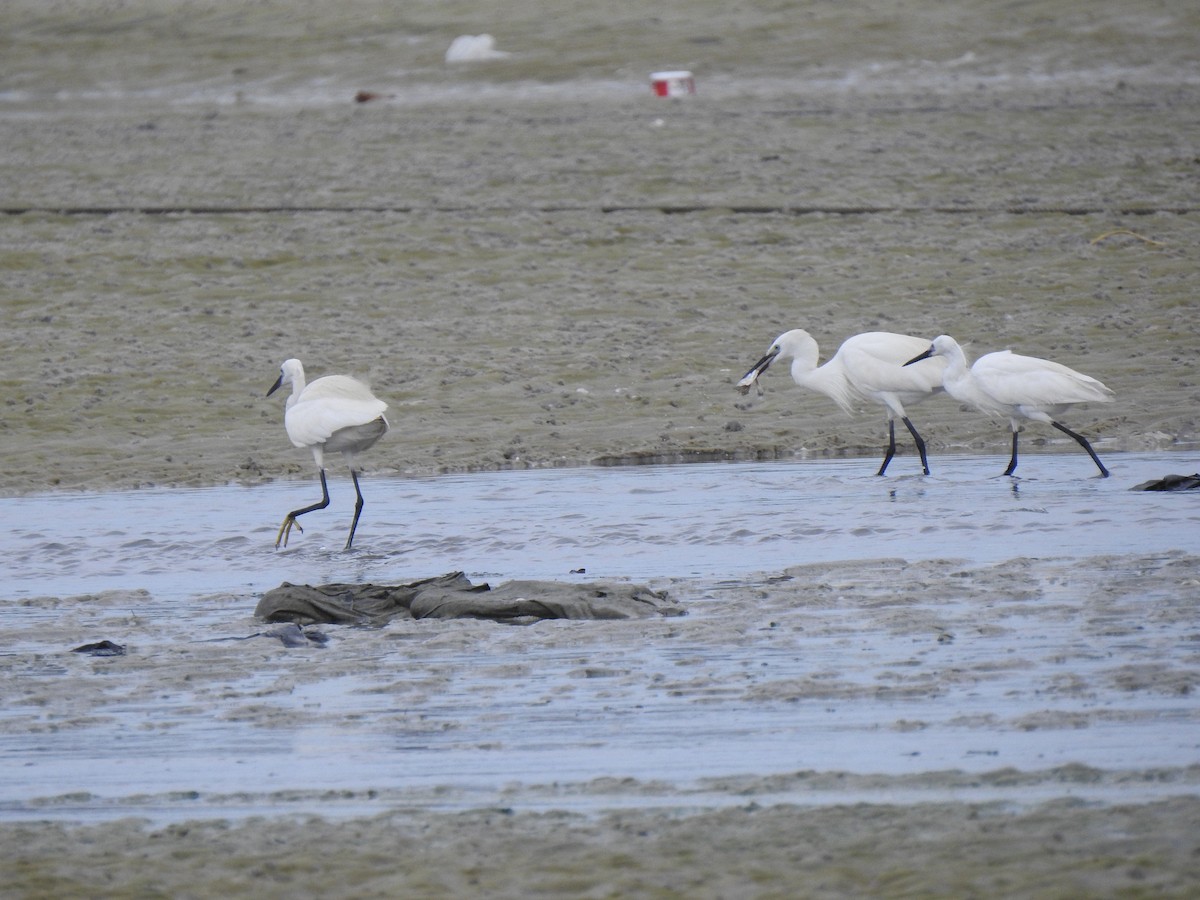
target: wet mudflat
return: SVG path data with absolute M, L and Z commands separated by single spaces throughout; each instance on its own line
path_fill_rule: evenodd
M 613 802 L 669 806 L 713 801 L 730 778 L 783 802 L 858 802 L 879 776 L 897 779 L 887 790 L 940 803 L 966 791 L 1027 804 L 1060 790 L 1091 799 L 1169 796 L 1194 779 L 1197 660 L 1189 589 L 1200 572 L 1187 540 L 1200 516 L 1188 495 L 1135 493 L 1127 488 L 1187 455 L 1116 454 L 1113 478 L 1080 477 L 1083 455 L 1030 454 L 1028 479 L 997 478 L 998 456 L 938 459 L 938 475 L 877 478 L 869 460 L 528 471 L 374 482 L 358 549 L 341 553 L 337 509 L 315 515 L 286 551 L 273 550 L 275 523 L 263 511 L 285 508 L 311 481 L 264 486 L 17 498 L 1 502 L 5 514 L 25 522 L 4 547 L 9 589 L 3 660 L 18 698 L 1 716 L 7 817 L 109 818 L 133 813 L 161 819 L 280 810 L 344 814 L 369 812 L 386 799 L 451 809 L 484 802 L 527 808 L 600 809 Z M 285 580 L 393 583 L 457 569 L 496 583 L 521 578 L 634 580 L 671 593 L 688 615 L 651 622 L 543 622 L 533 626 L 401 620 L 381 629 L 322 625 L 326 646 L 287 649 L 250 615 L 261 592 Z M 123 657 L 90 659 L 66 651 L 103 638 L 127 647 Z M 1000 792 L 987 772 L 1024 771 L 1020 787 Z M 848 786 L 796 778 L 796 772 L 839 773 Z
M 715 834 L 738 843 L 782 885 L 799 866 L 836 890 L 896 877 L 927 891 L 929 875 L 903 875 L 913 848 L 901 834 L 934 821 L 947 876 L 975 885 L 996 856 L 1029 857 L 1015 883 L 1089 885 L 1092 879 L 1190 884 L 1187 835 L 1200 814 L 1195 598 L 1200 562 L 1187 545 L 1198 515 L 1191 496 L 1132 493 L 1117 479 L 1150 473 L 1187 455 L 1114 455 L 1114 479 L 1078 478 L 1075 454 L 1035 454 L 1025 463 L 1039 475 L 1017 481 L 992 475 L 1001 457 L 941 459 L 941 476 L 876 479 L 867 460 L 501 473 L 378 482 L 361 548 L 343 555 L 333 522 L 317 522 L 286 551 L 272 550 L 275 525 L 256 521 L 311 480 L 263 487 L 54 497 L 53 517 L 16 536 L 0 658 L 10 695 L 0 719 L 0 815 L 26 861 L 68 856 L 92 874 L 83 879 L 48 863 L 28 883 L 84 890 L 92 877 L 140 878 L 113 861 L 129 853 L 207 858 L 238 848 L 218 869 L 242 884 L 296 886 L 296 879 L 360 877 L 387 890 L 470 891 L 481 882 L 512 893 L 529 886 L 610 883 L 635 892 L 668 878 L 670 894 L 707 867 L 688 860 Z M 278 576 L 386 581 L 465 559 L 482 544 L 495 582 L 537 570 L 561 579 L 630 578 L 670 592 L 688 614 L 667 619 L 503 625 L 487 621 L 395 620 L 384 628 L 320 626 L 326 644 L 287 648 L 251 616 L 257 591 Z M 448 499 L 475 511 L 486 538 L 440 533 Z M 155 867 L 155 884 L 205 884 L 209 876 L 178 860 Z M 64 548 L 60 572 L 22 569 L 51 551 L 21 552 L 21 545 L 48 539 Z M 1028 845 L 1029 829 L 1068 834 L 1053 865 Z M 35 594 L 32 584 L 66 589 L 76 570 L 101 589 L 81 596 Z M 99 638 L 123 644 L 124 656 L 92 658 L 68 650 Z M 614 857 L 647 853 L 656 861 L 648 872 L 627 871 Z M 80 509 L 106 522 L 70 540 Z M 745 854 L 722 877 L 750 877 Z M 426 535 L 388 534 L 401 520 Z M 304 858 L 333 855 L 313 873 Z

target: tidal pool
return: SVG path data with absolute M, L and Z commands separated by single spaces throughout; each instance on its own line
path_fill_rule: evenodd
M 0 538 L 0 572 L 7 599 L 143 587 L 160 602 L 200 594 L 236 592 L 252 596 L 281 582 L 404 581 L 459 570 L 479 579 L 568 578 L 582 569 L 587 578 L 743 577 L 803 563 L 886 557 L 993 562 L 1011 557 L 1140 553 L 1191 548 L 1200 511 L 1193 497 L 1129 491 L 1135 483 L 1200 466 L 1190 454 L 1111 454 L 1112 478 L 1100 479 L 1082 454 L 1028 455 L 1015 479 L 997 475 L 1008 460 L 990 455 L 936 458 L 933 476 L 904 473 L 914 461 L 899 457 L 889 477 L 877 478 L 870 459 L 529 470 L 403 479 L 362 478 L 366 504 L 353 551 L 342 550 L 353 507 L 353 489 L 344 470 L 330 466 L 330 508 L 305 515 L 286 549 L 274 550 L 277 529 L 286 512 L 320 499 L 315 479 L 258 486 L 46 494 L 0 500 L 0 513 L 11 526 Z
M 879 479 L 870 460 L 516 471 L 409 480 L 363 479 L 367 503 L 354 552 L 341 551 L 353 491 L 335 473 L 331 508 L 309 515 L 286 551 L 272 547 L 284 512 L 312 501 L 314 481 L 206 489 L 46 495 L 0 500 L 9 528 L 3 536 L 3 668 L 9 696 L 0 715 L 0 817 L 85 819 L 135 814 L 159 818 L 280 812 L 360 813 L 396 804 L 599 808 L 609 803 L 720 803 L 751 796 L 807 802 L 1062 796 L 1144 798 L 1195 789 L 1186 776 L 1198 754 L 1194 597 L 1200 567 L 1190 553 L 1200 516 L 1197 496 L 1130 492 L 1139 481 L 1198 467 L 1184 454 L 1110 454 L 1113 478 L 1099 480 L 1083 455 L 1027 455 L 1020 480 L 996 476 L 1006 461 L 997 457 L 940 458 L 930 478 L 902 473 Z M 396 620 L 385 628 L 328 627 L 325 648 L 286 649 L 251 617 L 260 592 L 282 582 L 410 581 L 458 569 L 492 584 L 515 578 L 634 580 L 671 592 L 689 611 L 683 617 L 648 621 L 548 622 L 518 628 L 477 621 Z M 127 646 L 125 656 L 92 659 L 69 650 L 101 638 Z M 850 780 L 816 789 L 796 773 L 844 773 Z M 1029 779 L 1017 794 L 985 774 L 1009 770 Z M 853 780 L 877 776 L 904 780 L 883 788 Z

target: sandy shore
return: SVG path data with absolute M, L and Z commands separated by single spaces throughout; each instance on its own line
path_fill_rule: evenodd
M 4 892 L 6 896 L 215 896 L 219 893 L 271 897 L 491 896 L 782 897 L 1140 896 L 1187 897 L 1195 890 L 1194 832 L 1200 821 L 1200 802 L 1192 796 L 1157 803 L 1096 808 L 1066 800 L 1015 814 L 999 804 L 859 805 L 820 810 L 791 806 L 672 812 L 630 809 L 591 818 L 565 813 L 518 813 L 497 809 L 448 814 L 404 810 L 352 822 L 286 818 L 233 824 L 217 821 L 147 829 L 134 822 L 79 828 L 37 824 L 3 828 L 7 847 L 19 841 L 38 850 L 24 853 Z
M 869 411 L 853 420 L 773 371 L 763 397 L 740 398 L 732 386 L 780 331 L 805 326 L 829 353 L 845 336 L 870 329 L 957 336 L 975 354 L 1002 348 L 1054 358 L 1105 381 L 1118 399 L 1068 415 L 1104 457 L 1134 450 L 1181 450 L 1179 469 L 1192 472 L 1200 433 L 1200 328 L 1195 311 L 1200 74 L 1193 55 L 1199 15 L 1191 3 L 1164 2 L 1142 17 L 1115 3 L 1052 2 L 1027 22 L 983 3 L 766 10 L 659 3 L 651 20 L 632 2 L 546 19 L 539 3 L 505 5 L 504 11 L 441 3 L 394 18 L 394 4 L 358 2 L 349 14 L 318 3 L 30 2 L 4 5 L 0 245 L 6 344 L 0 366 L 3 494 L 312 478 L 310 458 L 286 442 L 279 399 L 263 397 L 284 357 L 302 357 L 311 374 L 356 373 L 389 402 L 393 431 L 362 462 L 369 473 L 398 475 L 596 463 L 823 456 L 879 456 L 885 423 Z M 625 803 L 597 812 L 405 807 L 357 817 L 203 817 L 186 823 L 3 822 L 1 896 L 955 896 L 1194 896 L 1199 886 L 1195 773 L 1171 771 L 1172 796 L 1126 802 L 1037 801 L 797 803 L 757 802 L 765 783 L 727 787 L 725 804 Z M 941 398 L 911 411 L 932 453 L 1006 451 L 1008 431 Z M 510 65 L 447 71 L 439 55 L 454 35 L 488 29 L 517 54 Z M 695 68 L 701 92 L 682 103 L 650 97 L 645 74 L 664 65 Z M 1182 661 L 1136 691 L 1194 691 L 1194 661 Z M 1065 437 L 1032 429 L 1025 451 L 1079 452 Z M 1170 572 L 1158 586 L 1178 601 L 1195 593 L 1195 575 Z M 1116 776 L 1069 771 L 1013 776 L 1045 784 Z M 983 572 L 938 575 L 982 592 Z M 355 105 L 354 91 L 370 88 L 380 99 Z

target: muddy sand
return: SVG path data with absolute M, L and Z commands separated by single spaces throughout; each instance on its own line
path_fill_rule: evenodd
M 1122 454 L 1163 451 L 1164 473 L 1198 471 L 1196 247 L 1200 240 L 1200 85 L 1195 4 L 1049 2 L 1027 12 L 980 2 L 809 6 L 622 2 L 545 17 L 543 4 L 227 3 L 16 1 L 1 11 L 0 292 L 7 339 L 0 367 L 3 494 L 314 481 L 308 454 L 287 445 L 278 398 L 263 397 L 284 357 L 365 378 L 389 404 L 393 431 L 362 460 L 368 479 L 604 463 L 849 457 L 871 468 L 883 447 L 882 416 L 848 417 L 774 370 L 749 398 L 732 386 L 782 330 L 807 327 L 828 355 L 845 336 L 870 329 L 957 336 L 973 355 L 1002 348 L 1054 358 L 1105 381 L 1117 398 L 1067 415 L 1120 477 Z M 658 577 L 689 614 L 644 627 L 413 623 L 338 633 L 326 649 L 298 650 L 263 642 L 188 643 L 194 621 L 138 590 L 11 599 L 4 675 L 16 697 L 4 719 L 8 800 L 0 824 L 4 896 L 973 896 L 1193 895 L 1198 891 L 1195 604 L 1200 565 L 1183 534 L 1160 554 L 1091 557 L 1060 536 L 1042 557 L 995 565 L 951 560 L 807 562 L 733 579 Z M 409 728 L 423 715 L 471 735 L 424 786 L 357 782 L 332 764 L 284 785 L 214 753 L 192 779 L 158 792 L 150 769 L 95 792 L 71 790 L 75 773 L 120 755 L 120 728 L 166 736 L 165 767 L 204 720 L 241 723 L 252 746 L 273 735 L 335 742 L 355 730 L 361 704 L 370 735 Z M 620 733 L 649 708 L 662 723 L 707 711 L 804 718 L 835 703 L 862 714 L 852 745 L 814 769 L 747 763 L 708 773 L 660 733 L 677 775 L 631 779 L 621 759 L 584 765 L 589 716 Z M 472 790 L 461 785 L 488 752 L 487 723 L 506 717 L 518 725 L 542 699 L 576 743 L 539 778 L 506 779 L 499 745 Z M 1007 430 L 940 398 L 911 411 L 937 457 L 1006 452 Z M 209 596 L 199 584 L 190 604 L 223 633 L 252 633 L 255 596 Z M 441 61 L 454 36 L 488 30 L 512 57 L 462 68 Z M 63 648 L 117 622 L 131 652 L 114 660 L 66 655 Z M 677 101 L 652 96 L 647 75 L 663 67 L 694 70 L 699 92 Z M 1021 470 L 1066 453 L 1090 464 L 1063 435 L 1030 429 Z M 906 768 L 872 757 L 871 726 L 881 736 L 928 736 Z M 1046 741 L 1014 767 L 990 766 L 996 735 Z M 988 686 L 955 724 L 935 727 L 937 704 L 971 697 L 965 684 Z M 958 733 L 981 737 L 960 765 L 926 765 Z M 1158 755 L 1103 753 L 1112 734 L 1139 735 Z M 42 758 L 62 767 L 62 790 L 28 791 Z M 758 652 L 784 672 L 751 674 Z M 37 748 L 77 737 L 75 755 Z M 249 783 L 214 792 L 244 770 Z
M 1200 557 L 1179 551 L 1151 556 L 1020 559 L 993 565 L 888 559 L 792 566 L 764 577 L 657 579 L 687 614 L 625 621 L 546 621 L 524 627 L 474 620 L 393 619 L 385 628 L 321 625 L 325 646 L 287 647 L 251 616 L 253 605 L 237 594 L 199 597 L 185 610 L 139 591 L 31 600 L 9 610 L 4 636 L 10 698 L 0 737 L 9 765 L 3 808 L 5 892 L 13 896 L 211 896 L 220 891 L 270 896 L 745 896 L 1188 895 L 1196 885 L 1196 827 L 1200 822 L 1194 602 Z M 93 657 L 65 651 L 102 635 L 122 640 L 126 655 Z

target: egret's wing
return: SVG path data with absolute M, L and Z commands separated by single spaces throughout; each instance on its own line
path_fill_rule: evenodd
M 301 400 L 324 398 L 340 400 L 365 400 L 379 402 L 366 384 L 352 377 L 343 375 L 332 375 L 319 378 L 307 385 L 301 396 Z
M 285 413 L 285 428 L 294 445 L 302 447 L 325 442 L 336 432 L 342 429 L 366 424 L 381 416 L 387 408 L 387 404 L 373 396 L 365 384 L 347 376 L 327 376 L 311 383 Z
M 972 369 L 980 389 L 1001 404 L 1031 407 L 1051 407 L 1075 403 L 1111 401 L 1114 393 L 1099 381 L 1053 361 L 1011 353 L 1007 350 L 988 354 L 977 360 Z
M 927 339 L 906 335 L 881 332 L 871 332 L 854 336 L 844 343 L 838 352 L 848 379 L 860 390 L 878 392 L 890 392 L 919 395 L 932 393 L 942 388 L 942 376 L 947 364 L 943 357 L 935 356 L 909 366 L 903 364 L 929 349 L 930 343 Z

